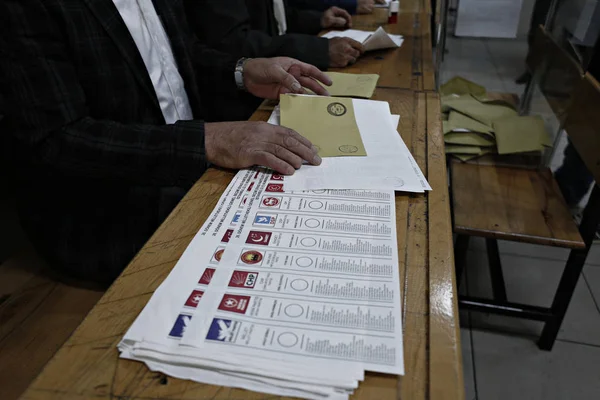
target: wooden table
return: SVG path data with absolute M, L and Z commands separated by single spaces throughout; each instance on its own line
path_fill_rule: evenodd
M 389 101 L 392 113 L 401 114 L 399 131 L 434 189 L 426 194 L 397 194 L 396 199 L 397 230 L 401 281 L 406 376 L 401 377 L 368 373 L 356 392 L 353 399 L 464 399 L 464 393 L 449 203 L 443 137 L 441 126 L 439 96 L 435 93 L 378 86 L 373 99 Z M 202 384 L 170 378 L 158 373 L 150 372 L 143 364 L 119 359 L 116 345 L 160 284 L 172 269 L 217 202 L 234 173 L 210 168 L 194 186 L 93 309 L 79 327 L 23 395 L 23 399 L 110 399 L 115 398 L 140 399 L 274 399 L 270 395 Z M 251 119 L 266 120 L 269 112 L 259 109 Z M 421 18 L 412 15 L 402 18 Z
M 430 15 L 421 13 L 399 13 L 397 24 L 387 24 L 387 9 L 378 9 L 372 14 L 354 18 L 353 29 L 373 31 L 381 26 L 390 34 L 404 35 L 404 42 L 400 48 L 392 50 L 385 50 L 366 52 L 354 65 L 344 68 L 335 68 L 331 70 L 353 73 L 368 73 L 381 75 L 377 86 L 422 91 L 435 91 L 434 68 L 432 58 L 430 23 Z

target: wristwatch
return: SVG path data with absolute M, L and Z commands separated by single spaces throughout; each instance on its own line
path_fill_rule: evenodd
M 237 61 L 234 73 L 235 80 L 237 87 L 241 90 L 246 91 L 246 89 L 243 78 L 244 69 L 246 62 L 250 60 L 250 58 L 241 58 Z

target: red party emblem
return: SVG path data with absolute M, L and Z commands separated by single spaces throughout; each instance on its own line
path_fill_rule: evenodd
M 225 294 L 222 299 L 219 305 L 218 309 L 224 311 L 233 312 L 243 314 L 246 312 L 250 300 L 250 296 L 235 295 Z
M 219 249 L 215 252 L 214 257 L 214 258 L 217 262 L 221 262 L 220 261 L 224 252 L 224 249 Z
M 268 207 L 277 207 L 280 203 L 280 198 L 276 197 L 264 197 L 262 201 L 263 206 Z
M 198 290 L 194 290 L 190 295 L 185 303 L 185 306 L 190 307 L 196 308 L 202 297 L 204 293 L 203 291 Z
M 215 270 L 214 268 L 206 268 L 198 283 L 201 284 L 208 285 L 210 282 L 214 274 Z
M 250 231 L 246 241 L 247 244 L 264 245 L 268 245 L 271 237 L 272 233 L 268 232 L 254 231 Z
M 230 229 L 226 231 L 222 239 L 221 240 L 222 243 L 228 243 L 230 241 L 233 231 L 234 230 Z
M 284 179 L 285 178 L 281 175 L 277 174 L 272 174 L 271 179 L 271 180 L 278 181 L 283 181 Z
M 251 191 L 255 183 L 256 182 L 251 182 L 247 189 L 247 191 Z
M 230 287 L 247 288 L 254 288 L 258 276 L 258 272 L 253 272 L 239 271 L 235 270 L 230 280 L 229 285 Z
M 245 251 L 241 256 L 241 261 L 245 263 L 246 264 L 256 264 L 261 262 L 263 258 L 263 254 L 258 251 L 254 250 L 248 250 L 250 251 Z
M 266 192 L 284 192 L 283 188 L 283 184 L 268 184 L 266 190 Z

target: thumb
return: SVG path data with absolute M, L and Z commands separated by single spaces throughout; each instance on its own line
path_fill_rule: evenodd
M 305 93 L 300 83 L 296 79 L 295 77 L 283 69 L 281 66 L 277 65 L 272 72 L 272 76 L 275 83 L 280 85 L 284 88 L 288 90 L 292 93 L 301 94 Z

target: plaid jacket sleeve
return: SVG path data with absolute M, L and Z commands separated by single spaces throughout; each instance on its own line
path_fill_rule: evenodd
M 204 123 L 200 121 L 187 121 L 170 125 L 118 122 L 108 117 L 102 118 L 90 115 L 90 93 L 80 85 L 81 72 L 76 70 L 75 61 L 76 55 L 70 49 L 74 37 L 72 30 L 67 41 L 64 27 L 58 25 L 55 17 L 41 0 L 2 0 L 0 4 L 0 91 L 5 97 L 6 116 L 0 134 L 13 136 L 13 141 L 26 150 L 31 162 L 73 175 L 121 181 L 145 185 L 183 185 L 198 178 L 207 167 L 204 145 Z M 94 43 L 93 38 L 80 37 L 80 41 L 90 46 L 98 46 L 96 69 L 106 76 L 112 74 L 110 62 L 102 51 L 102 42 Z M 130 96 L 133 102 L 137 96 L 115 88 L 113 96 Z M 103 31 L 89 33 L 102 39 Z M 85 31 L 86 27 L 70 27 L 76 29 Z M 108 76 L 106 82 L 115 81 Z M 111 101 L 110 96 L 103 101 Z

